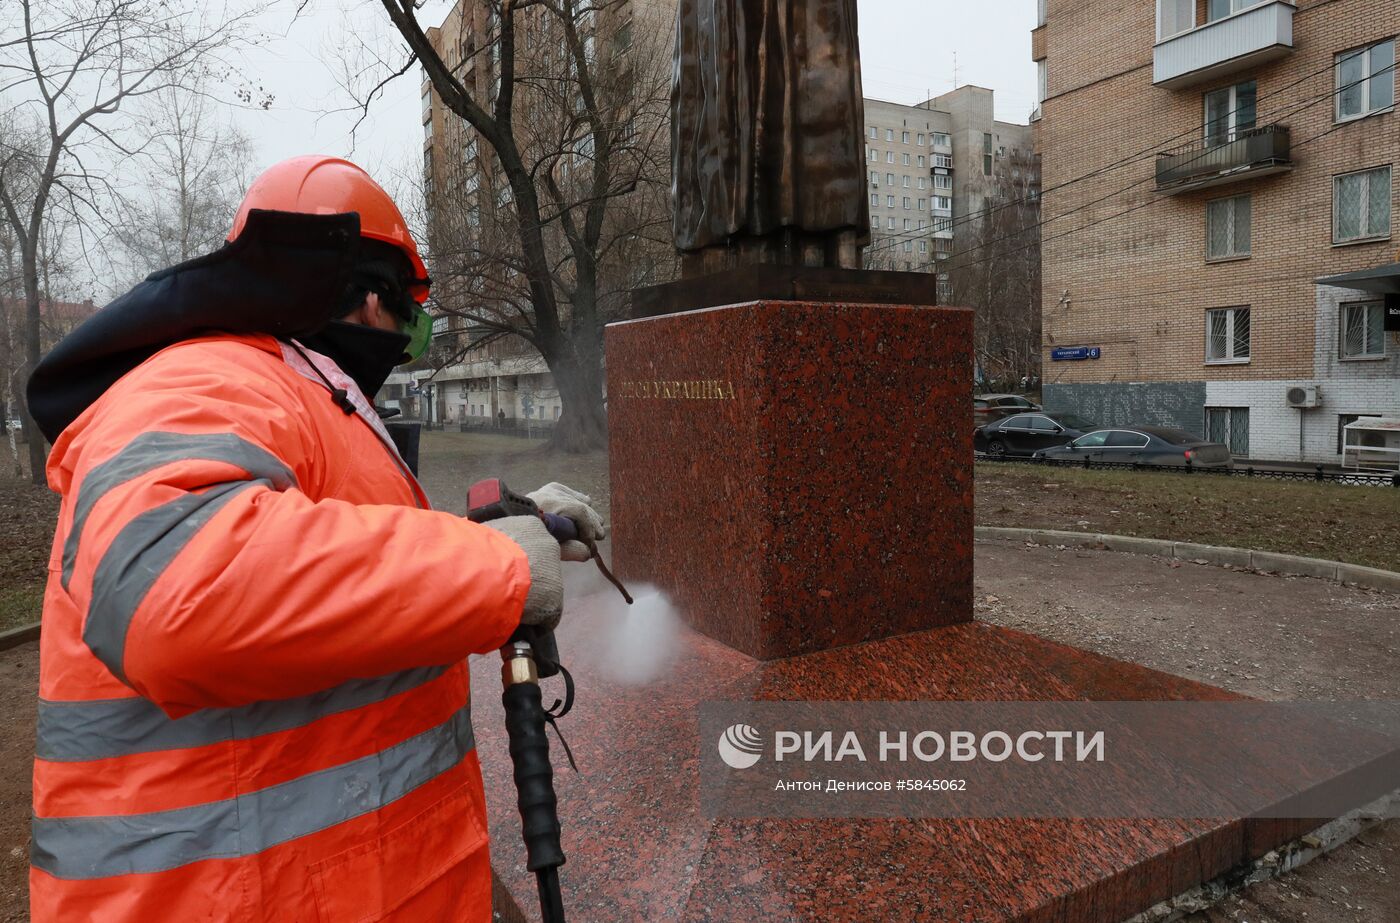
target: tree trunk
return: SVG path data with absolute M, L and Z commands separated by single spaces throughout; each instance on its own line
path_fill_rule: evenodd
M 39 285 L 37 263 L 37 233 L 30 237 L 22 251 L 22 271 L 26 301 L 24 336 L 25 358 L 20 382 L 25 391 L 20 400 L 24 436 L 27 440 L 31 479 L 34 485 L 46 486 L 46 446 L 45 441 L 30 413 L 27 400 L 27 387 L 29 379 L 39 362 L 41 350 L 41 317 Z
M 597 358 L 570 354 L 556 357 L 548 362 L 558 388 L 562 405 L 561 416 L 552 436 L 554 448 L 571 453 L 581 453 L 605 448 L 607 444 L 607 421 L 602 392 L 602 370 Z

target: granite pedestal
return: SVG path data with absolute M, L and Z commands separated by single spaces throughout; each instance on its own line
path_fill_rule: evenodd
M 605 587 L 571 606 L 558 639 L 578 682 L 578 703 L 562 723 L 582 772 L 556 774 L 567 864 L 560 873 L 570 919 L 584 921 L 1117 921 L 1211 879 L 1305 831 L 1308 823 L 1272 820 L 932 819 L 712 820 L 701 811 L 699 704 L 708 701 L 1022 701 L 1230 699 L 1219 689 L 970 620 L 972 579 L 971 327 L 971 313 L 957 309 L 769 301 L 613 324 L 607 333 L 614 564 L 628 579 L 653 582 L 668 591 L 688 625 L 663 653 L 660 675 L 641 685 L 614 682 L 625 618 Z M 495 864 L 533 918 L 533 882 L 527 877 L 499 707 L 498 671 L 489 660 L 474 668 L 474 720 L 487 786 Z
M 652 582 L 668 592 L 697 629 L 759 659 L 784 657 L 965 621 L 972 617 L 972 434 L 966 407 L 972 389 L 971 312 L 966 309 L 770 301 L 682 313 L 611 325 L 607 331 L 612 519 L 616 569 L 624 579 Z

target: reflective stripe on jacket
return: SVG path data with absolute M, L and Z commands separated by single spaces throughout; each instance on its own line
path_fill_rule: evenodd
M 349 387 L 359 412 L 347 416 L 306 362 L 270 337 L 219 335 L 170 346 L 127 374 L 62 433 L 49 459 L 49 483 L 63 498 L 44 605 L 32 847 L 31 908 L 35 923 L 187 921 L 486 921 L 491 913 L 483 787 L 472 738 L 466 656 L 496 650 L 517 626 L 529 584 L 528 562 L 514 542 L 458 516 L 432 511 L 361 394 Z M 306 353 L 337 384 L 346 380 L 328 359 Z

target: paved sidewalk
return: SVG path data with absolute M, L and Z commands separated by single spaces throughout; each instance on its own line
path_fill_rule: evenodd
M 1132 554 L 979 540 L 976 544 L 976 618 L 1265 699 L 1400 699 L 1400 595 L 1349 587 L 1319 579 L 1281 577 Z M 1393 820 L 1364 834 L 1288 876 L 1252 887 L 1210 911 L 1190 918 L 1194 923 L 1236 921 L 1252 923 L 1393 923 L 1400 918 L 1400 823 Z

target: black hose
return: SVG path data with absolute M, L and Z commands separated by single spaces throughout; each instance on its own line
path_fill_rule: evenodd
M 527 857 L 527 869 L 536 873 L 544 923 L 563 923 L 564 919 L 557 868 L 566 862 L 560 839 L 561 832 L 546 730 L 546 713 L 542 705 L 540 688 L 535 682 L 520 682 L 505 687 L 502 698 Z

